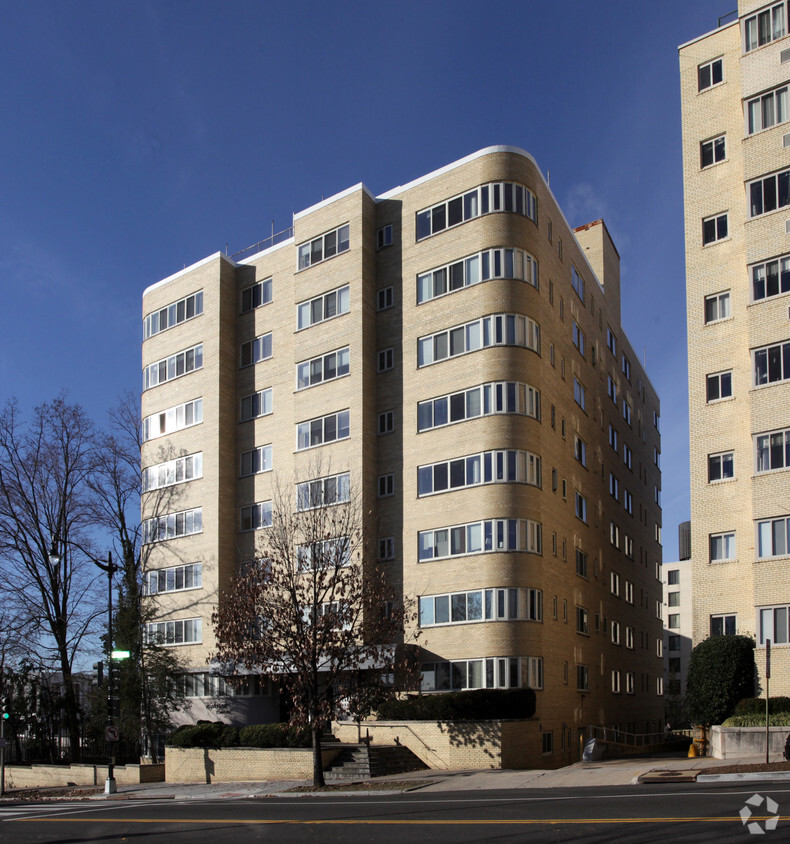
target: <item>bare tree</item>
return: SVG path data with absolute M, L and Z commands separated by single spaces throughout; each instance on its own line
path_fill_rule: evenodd
M 78 757 L 80 732 L 78 704 L 72 680 L 72 668 L 75 657 L 97 614 L 97 601 L 94 593 L 95 573 L 85 550 L 89 545 L 92 524 L 88 480 L 94 468 L 94 427 L 81 406 L 70 404 L 62 396 L 35 409 L 29 421 L 22 420 L 16 401 L 9 401 L 0 415 L 0 575 L 5 600 L 19 614 L 27 629 L 27 643 L 40 666 L 56 666 L 62 675 L 65 717 L 73 756 Z M 50 556 L 53 549 L 57 550 L 57 558 Z
M 338 476 L 332 488 L 319 482 L 296 484 L 296 502 L 292 489 L 276 488 L 268 528 L 264 530 L 257 551 L 258 561 L 241 572 L 221 599 L 213 616 L 218 645 L 216 658 L 224 675 L 242 669 L 277 678 L 293 704 L 292 722 L 311 727 L 313 748 L 313 783 L 324 785 L 320 741 L 324 726 L 333 718 L 395 692 L 392 676 L 400 674 L 405 608 L 401 598 L 388 586 L 384 571 L 372 552 L 369 534 L 374 527 L 363 513 L 359 496 L 350 489 L 347 477 Z M 377 687 L 376 696 L 370 696 L 371 686 Z

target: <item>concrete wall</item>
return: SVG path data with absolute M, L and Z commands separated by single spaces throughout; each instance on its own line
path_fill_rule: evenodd
M 724 759 L 748 756 L 765 756 L 765 727 L 738 728 L 713 726 L 709 734 L 710 748 L 710 755 L 716 758 Z M 769 727 L 770 741 L 769 752 L 772 756 L 783 753 L 790 727 Z
M 6 788 L 13 789 L 55 786 L 82 785 L 102 785 L 107 777 L 107 766 L 82 764 L 70 765 L 37 765 L 27 766 L 5 765 L 5 780 Z M 114 776 L 118 785 L 131 785 L 152 782 L 163 782 L 165 778 L 165 764 L 151 764 L 149 765 L 114 766 Z

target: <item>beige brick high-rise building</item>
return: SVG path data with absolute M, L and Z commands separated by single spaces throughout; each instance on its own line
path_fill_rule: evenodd
M 537 761 L 556 766 L 575 758 L 588 725 L 606 725 L 641 734 L 662 728 L 662 690 L 658 399 L 620 325 L 619 257 L 602 220 L 572 232 L 532 157 L 514 147 L 490 147 L 375 198 L 361 183 L 295 215 L 292 236 L 238 262 L 218 253 L 150 287 L 144 292 L 144 515 L 165 514 L 146 524 L 148 578 L 161 616 L 153 630 L 180 647 L 196 671 L 187 681 L 195 718 L 223 683 L 206 672 L 214 643 L 209 615 L 241 562 L 254 558 L 256 540 L 270 517 L 274 484 L 304 479 L 321 466 L 321 483 L 340 491 L 355 482 L 381 530 L 376 543 L 393 579 L 420 607 L 423 691 L 530 685 L 538 693 L 533 747 Z M 277 718 L 277 695 L 270 682 L 255 681 L 232 701 L 235 720 Z
M 790 601 L 790 484 L 790 243 L 790 125 L 788 121 L 788 85 L 790 81 L 789 3 L 740 0 L 737 19 L 680 47 L 688 322 L 692 552 L 695 644 L 709 635 L 743 633 L 757 637 L 757 665 L 764 676 L 766 639 L 774 642 L 771 693 L 790 694 L 790 654 L 788 632 Z

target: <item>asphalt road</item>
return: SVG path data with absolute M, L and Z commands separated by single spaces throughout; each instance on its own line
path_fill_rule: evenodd
M 499 841 L 561 842 L 581 840 L 591 842 L 722 842 L 755 840 L 739 814 L 746 807 L 752 813 L 746 822 L 759 824 L 762 840 L 786 840 L 790 829 L 790 786 L 767 783 L 677 784 L 601 788 L 468 792 L 391 795 L 271 797 L 265 799 L 198 801 L 149 800 L 101 801 L 0 806 L 0 841 L 12 844 L 39 842 L 146 841 L 220 844 L 245 841 L 346 842 L 460 842 Z M 778 816 L 775 827 L 766 829 L 766 818 Z

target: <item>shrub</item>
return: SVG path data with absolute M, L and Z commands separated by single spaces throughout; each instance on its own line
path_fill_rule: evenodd
M 693 649 L 689 660 L 686 693 L 686 706 L 692 723 L 709 725 L 719 724 L 733 713 L 739 700 L 754 695 L 755 666 L 753 652 L 756 644 L 751 637 L 736 635 L 726 635 L 708 638 L 700 643 Z
M 755 714 L 764 716 L 765 710 L 765 698 L 744 698 L 737 703 L 733 714 L 737 716 Z M 768 702 L 769 714 L 790 712 L 790 698 L 781 696 L 779 697 L 771 697 Z
M 734 715 L 724 721 L 722 726 L 727 727 L 765 727 L 765 716 L 764 711 L 762 715 L 755 713 L 740 715 Z M 773 714 L 769 714 L 770 726 L 775 726 L 790 727 L 790 710 Z
M 239 746 L 239 732 L 237 728 L 220 722 L 203 722 L 193 725 L 185 725 L 178 728 L 170 736 L 168 742 L 172 746 L 185 748 L 196 747 L 220 747 Z
M 311 734 L 309 728 L 298 728 L 286 723 L 274 723 L 270 724 L 258 724 L 246 726 L 239 731 L 239 738 L 241 746 L 264 748 L 287 747 L 310 747 L 312 743 Z
M 536 700 L 533 689 L 520 689 L 494 690 L 487 689 L 415 696 L 404 699 L 387 701 L 381 705 L 378 714 L 379 720 L 425 720 L 448 721 L 469 721 L 503 719 L 522 719 L 534 716 Z

